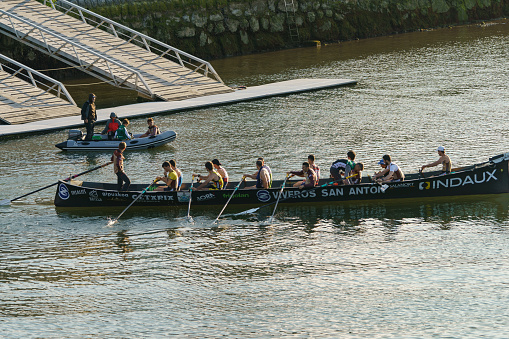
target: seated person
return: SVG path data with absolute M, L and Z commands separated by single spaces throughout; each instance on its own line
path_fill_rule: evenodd
M 179 191 L 181 187 L 182 183 L 182 171 L 176 167 L 176 161 L 173 159 L 169 160 L 170 167 L 177 173 L 178 180 L 177 185 L 177 191 Z
M 300 176 L 305 178 L 305 180 L 301 181 L 298 182 L 293 185 L 293 187 L 298 187 L 299 189 L 316 187 L 317 183 L 318 183 L 317 176 L 314 170 L 310 168 L 310 164 L 308 162 L 304 162 L 302 165 L 302 170 L 300 171 L 291 171 L 286 173 L 292 176 Z
M 313 154 L 309 154 L 311 155 L 308 155 L 308 162 L 310 166 L 310 168 L 314 170 L 316 174 L 317 178 L 317 183 L 320 179 L 320 170 L 319 166 L 315 164 L 315 157 Z
M 271 178 L 269 170 L 264 164 L 262 160 L 257 160 L 256 163 L 257 171 L 254 175 L 246 174 L 242 175 L 245 177 L 256 179 L 256 185 L 248 187 L 245 188 L 247 189 L 263 188 L 267 189 L 270 188 L 271 184 Z
M 362 180 L 362 172 L 364 168 L 364 167 L 363 163 L 360 162 L 355 164 L 354 168 L 350 174 L 351 178 L 349 178 L 351 184 L 360 184 Z
M 228 183 L 229 177 L 227 172 L 225 168 L 223 167 L 222 166 L 218 159 L 214 159 L 213 158 L 212 163 L 215 169 L 221 176 L 223 180 L 223 189 L 226 189 L 226 187 Z
M 195 188 L 192 188 L 192 190 L 217 190 L 222 189 L 223 185 L 223 180 L 221 176 L 217 172 L 214 168 L 212 162 L 209 161 L 205 163 L 205 167 L 209 174 L 206 176 L 202 176 L 198 174 L 193 174 L 193 176 L 197 177 L 199 181 L 204 180 L 202 184 Z
M 129 124 L 129 120 L 127 119 L 123 119 L 122 123 L 116 131 L 115 134 L 115 138 L 121 140 L 128 140 L 132 139 L 132 135 L 128 132 L 127 127 Z
M 437 166 L 441 164 L 442 166 L 442 171 L 440 175 L 450 174 L 451 172 L 452 164 L 450 159 L 448 155 L 445 154 L 445 149 L 443 146 L 439 146 L 437 149 L 438 154 L 440 157 L 438 160 L 432 163 L 424 165 L 421 167 L 421 171 L 425 169 L 423 168 Z
M 148 131 L 139 137 L 141 138 L 149 136 L 153 136 L 157 135 L 161 133 L 158 127 L 154 124 L 154 120 L 152 118 L 148 118 L 147 120 L 148 126 Z
M 168 161 L 164 161 L 162 165 L 164 172 L 162 177 L 157 177 L 156 180 L 158 181 L 162 181 L 167 185 L 165 186 L 161 186 L 156 188 L 155 191 L 173 191 L 177 190 L 178 179 L 177 172 L 175 172 Z
M 373 176 L 375 180 L 380 183 L 397 182 L 404 181 L 404 174 L 397 164 L 393 162 L 390 155 L 387 154 L 383 156 L 383 158 L 386 168 Z
M 112 112 L 111 112 L 110 116 L 110 120 L 108 120 L 104 129 L 101 133 L 102 135 L 107 134 L 108 138 L 108 140 L 113 140 L 116 130 L 121 126 L 121 122 L 120 121 L 117 117 L 116 113 Z
M 347 154 L 347 159 L 339 159 L 334 162 L 331 166 L 330 171 L 330 177 L 334 179 L 334 181 L 338 181 L 341 180 L 341 176 L 343 173 L 345 177 L 349 176 L 355 165 L 355 164 L 354 160 L 356 156 L 355 152 L 351 151 L 350 150 Z

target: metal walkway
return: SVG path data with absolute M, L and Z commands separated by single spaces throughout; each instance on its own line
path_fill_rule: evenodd
M 5 56 L 0 54 L 0 123 L 7 124 L 21 124 L 43 120 L 65 117 L 80 115 L 81 110 L 76 105 L 62 83 L 32 69 Z
M 118 87 L 135 90 L 141 95 L 168 101 L 185 99 L 194 97 L 231 92 L 233 90 L 225 85 L 209 63 L 96 14 L 65 0 L 46 1 L 42 4 L 34 0 L 1 0 L 0 5 L 0 32 L 41 51 L 104 81 L 108 81 Z

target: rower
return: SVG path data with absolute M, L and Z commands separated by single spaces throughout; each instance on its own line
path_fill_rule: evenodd
M 311 167 L 310 169 L 310 165 L 307 161 L 302 164 L 302 170 L 300 171 L 291 171 L 287 172 L 287 175 L 296 176 L 300 176 L 305 178 L 305 180 L 301 181 L 299 181 L 293 185 L 293 187 L 301 189 L 306 188 L 311 188 L 316 186 L 317 184 L 317 178 L 316 173 Z
M 206 176 L 202 176 L 198 174 L 193 174 L 193 176 L 197 177 L 199 181 L 204 180 L 202 184 L 195 188 L 190 188 L 193 190 L 217 190 L 222 189 L 223 185 L 223 179 L 219 174 L 214 168 L 212 162 L 208 161 L 205 164 L 205 168 L 210 173 Z
M 219 173 L 223 180 L 223 185 L 222 189 L 226 189 L 228 182 L 229 177 L 227 172 L 223 166 L 222 168 L 222 166 L 218 159 L 214 159 L 213 158 L 212 163 L 216 171 Z
M 443 146 L 439 146 L 437 149 L 438 154 L 440 157 L 438 160 L 432 163 L 424 165 L 421 167 L 421 171 L 425 169 L 423 168 L 437 166 L 441 164 L 442 166 L 442 170 L 440 174 L 441 175 L 449 174 L 451 173 L 452 163 L 448 155 L 445 154 L 445 149 Z
M 257 160 L 256 163 L 257 171 L 255 175 L 245 174 L 242 176 L 247 177 L 254 179 L 256 179 L 256 185 L 248 187 L 245 188 L 248 189 L 263 188 L 267 189 L 270 188 L 271 177 L 269 171 L 265 165 L 264 164 L 262 160 Z
M 351 177 L 352 175 L 354 176 L 349 179 L 351 183 L 352 184 L 360 184 L 362 180 L 362 171 L 364 170 L 364 166 L 363 163 L 359 162 L 360 163 L 356 163 L 350 175 Z
M 390 155 L 387 154 L 382 157 L 387 168 L 374 175 L 374 179 L 378 182 L 382 183 L 391 182 L 397 182 L 404 181 L 405 175 L 397 164 L 393 162 Z
M 264 159 L 263 157 L 259 157 L 257 160 L 256 164 L 258 164 L 258 161 L 260 161 L 262 165 L 261 165 L 263 169 L 267 171 L 268 175 L 268 187 L 266 188 L 271 188 L 272 182 L 272 172 L 269 166 L 265 164 Z M 260 172 L 260 169 L 258 169 L 255 173 L 251 174 L 244 174 L 244 177 L 258 180 Z
M 319 166 L 315 164 L 315 157 L 313 154 L 309 154 L 311 155 L 308 155 L 308 159 L 309 167 L 314 170 L 314 171 L 316 174 L 316 184 L 317 186 L 320 179 L 320 170 Z
M 178 179 L 177 184 L 177 189 L 175 190 L 179 191 L 181 187 L 182 183 L 182 171 L 176 167 L 176 161 L 174 159 L 168 160 L 171 167 L 177 174 Z
M 330 171 L 330 177 L 337 181 L 341 180 L 341 176 L 343 173 L 345 177 L 349 176 L 351 171 L 355 168 L 355 162 L 354 162 L 356 155 L 354 151 L 351 150 L 347 152 L 347 159 L 339 159 L 334 162 L 331 166 Z M 346 183 L 350 183 L 347 178 Z
M 161 186 L 156 188 L 155 191 L 175 191 L 177 190 L 178 178 L 177 172 L 171 167 L 170 162 L 166 161 L 164 161 L 162 165 L 164 172 L 162 177 L 158 177 L 157 176 L 156 181 L 162 181 L 167 185 L 165 186 Z

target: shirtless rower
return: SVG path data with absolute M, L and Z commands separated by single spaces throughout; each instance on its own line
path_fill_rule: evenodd
M 226 189 L 226 187 L 228 183 L 229 178 L 228 174 L 226 170 L 219 161 L 218 159 L 214 159 L 213 158 L 212 163 L 216 171 L 219 173 L 223 180 L 223 185 L 222 189 Z
M 271 188 L 272 182 L 272 172 L 269 166 L 265 164 L 264 159 L 263 157 L 259 157 L 257 160 L 257 161 L 261 161 L 262 165 L 262 166 L 267 172 L 269 177 L 268 182 L 268 188 Z M 251 174 L 246 174 L 244 175 L 246 178 L 257 179 L 260 171 L 258 169 L 255 173 Z
M 177 189 L 175 190 L 179 191 L 181 187 L 182 183 L 182 171 L 176 167 L 176 161 L 173 159 L 172 159 L 168 161 L 173 171 L 176 172 L 178 180 L 177 181 Z
M 393 162 L 390 155 L 387 154 L 383 156 L 384 163 L 387 167 L 383 170 L 376 174 L 372 177 L 378 182 L 382 183 L 393 182 L 397 182 L 404 181 L 404 174 L 400 168 L 397 164 Z
M 222 189 L 223 185 L 223 180 L 219 173 L 214 169 L 212 162 L 208 161 L 205 163 L 205 167 L 208 172 L 208 176 L 202 176 L 198 174 L 193 174 L 193 176 L 197 177 L 199 181 L 204 180 L 202 184 L 195 188 L 192 188 L 192 190 L 217 190 Z
M 302 170 L 300 171 L 291 171 L 287 172 L 287 175 L 296 176 L 300 176 L 306 178 L 302 181 L 299 181 L 292 186 L 300 189 L 315 187 L 317 183 L 317 179 L 316 174 L 314 170 L 310 168 L 310 164 L 308 162 L 304 162 L 302 165 Z
M 440 175 L 450 174 L 451 173 L 452 163 L 448 155 L 445 154 L 445 149 L 443 146 L 439 146 L 437 149 L 438 154 L 440 157 L 438 160 L 432 163 L 424 165 L 421 167 L 421 171 L 425 169 L 423 168 L 437 166 L 441 164 L 442 166 L 442 171 Z
M 256 185 L 248 187 L 245 188 L 248 189 L 263 188 L 267 189 L 270 188 L 270 183 L 271 179 L 270 177 L 269 170 L 264 165 L 262 160 L 257 160 L 256 164 L 257 170 L 257 171 L 254 176 L 249 174 L 245 174 L 242 176 L 247 177 L 254 179 L 256 179 Z
M 309 167 L 314 170 L 314 171 L 316 175 L 316 184 L 318 184 L 320 177 L 320 170 L 319 166 L 315 164 L 315 157 L 313 154 L 309 154 L 311 155 L 308 155 L 308 159 Z

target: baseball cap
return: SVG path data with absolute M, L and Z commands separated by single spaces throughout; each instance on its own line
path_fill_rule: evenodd
M 110 114 L 110 118 L 112 118 L 117 117 L 116 113 L 112 112 Z
M 437 149 L 437 151 L 441 151 L 441 152 L 445 151 L 445 148 L 443 146 L 439 146 Z
M 379 161 L 378 164 L 379 165 L 384 165 L 385 163 L 385 162 L 383 159 Z

